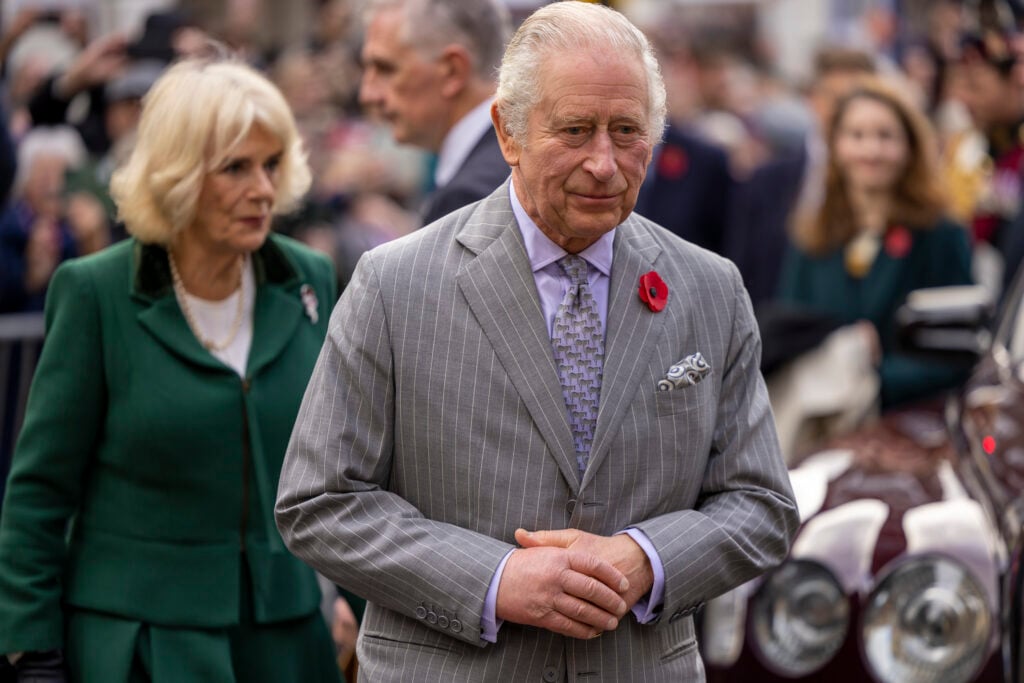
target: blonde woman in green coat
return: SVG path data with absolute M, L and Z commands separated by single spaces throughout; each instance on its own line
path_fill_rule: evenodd
M 53 278 L 46 307 L 47 334 L 14 458 L 0 521 L 0 650 L 23 672 L 41 670 L 48 678 L 76 683 L 338 681 L 331 642 L 318 608 L 321 596 L 314 573 L 286 551 L 273 522 L 273 505 L 281 463 L 300 401 L 323 340 L 335 296 L 334 273 L 329 260 L 288 239 L 268 234 L 272 215 L 292 206 L 311 183 L 292 113 L 275 87 L 251 68 L 232 61 L 189 60 L 171 67 L 147 95 L 134 154 L 112 180 L 112 192 L 132 239 L 61 267 Z

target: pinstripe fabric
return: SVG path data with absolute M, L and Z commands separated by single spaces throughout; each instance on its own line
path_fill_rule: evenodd
M 511 210 L 507 183 L 491 195 L 404 239 L 385 245 L 364 256 L 336 310 L 295 427 L 279 486 L 278 525 L 291 550 L 328 577 L 370 600 L 359 644 L 362 677 L 371 681 L 537 681 L 541 680 L 634 681 L 703 681 L 690 614 L 695 607 L 782 560 L 798 520 L 758 368 L 760 346 L 750 307 L 735 267 L 634 215 L 617 230 L 610 290 L 602 395 L 589 465 L 581 482 L 562 394 L 526 253 Z M 577 528 L 606 535 L 632 525 L 648 534 L 666 568 L 664 615 L 657 624 L 641 626 L 628 616 L 616 631 L 586 642 L 505 623 L 494 646 L 480 641 L 480 618 L 488 584 L 519 526 L 535 529 Z M 700 350 L 713 373 L 693 388 L 659 393 L 655 386 L 674 362 Z M 655 268 L 671 289 L 667 309 L 654 314 L 637 297 L 638 276 Z

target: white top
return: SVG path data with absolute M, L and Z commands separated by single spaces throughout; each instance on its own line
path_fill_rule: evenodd
M 251 259 L 246 258 L 243 271 L 241 291 L 237 290 L 223 300 L 211 301 L 197 297 L 186 292 L 188 304 L 201 336 L 218 343 L 230 334 L 235 319 L 239 297 L 244 295 L 242 321 L 237 334 L 230 344 L 224 350 L 210 350 L 211 354 L 226 365 L 234 369 L 239 376 L 245 378 L 247 362 L 252 340 L 255 285 L 255 278 Z

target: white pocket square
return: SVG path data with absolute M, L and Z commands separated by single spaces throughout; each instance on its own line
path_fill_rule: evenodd
M 669 391 L 692 386 L 703 380 L 711 371 L 711 367 L 698 351 L 672 365 L 669 369 L 664 379 L 659 380 L 657 387 L 659 391 Z

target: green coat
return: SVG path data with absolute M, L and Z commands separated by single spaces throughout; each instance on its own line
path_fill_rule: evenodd
M 855 278 L 846 271 L 842 247 L 816 257 L 790 246 L 783 269 L 780 287 L 780 299 L 832 317 L 842 324 L 850 324 L 862 320 L 870 321 L 878 331 L 882 347 L 882 359 L 880 370 L 882 408 L 923 397 L 953 386 L 963 379 L 962 373 L 936 364 L 922 361 L 896 352 L 895 312 L 913 289 L 971 283 L 971 252 L 965 228 L 948 221 L 942 221 L 932 228 L 907 230 L 911 240 L 908 248 L 896 245 L 886 237 L 869 272 L 862 278 Z
M 272 518 L 280 467 L 300 402 L 324 338 L 335 297 L 334 273 L 328 259 L 288 239 L 273 234 L 253 257 L 257 288 L 252 345 L 245 379 L 210 355 L 192 335 L 174 296 L 165 250 L 128 240 L 96 255 L 67 262 L 54 274 L 46 306 L 47 336 L 29 398 L 26 418 L 13 460 L 0 523 L 0 653 L 61 647 L 64 636 L 62 605 L 161 626 L 215 628 L 237 625 L 243 606 L 256 623 L 276 622 L 315 613 L 321 597 L 314 573 L 286 551 Z M 239 605 L 242 558 L 252 578 L 252 605 Z M 315 291 L 315 313 L 306 310 L 299 291 L 307 283 Z

